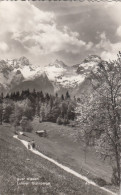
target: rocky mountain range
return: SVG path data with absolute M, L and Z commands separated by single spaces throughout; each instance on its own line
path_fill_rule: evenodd
M 27 58 L 26 57 L 22 57 L 18 59 L 6 60 L 1 60 L 0 63 L 0 91 L 4 93 L 15 91 L 19 90 L 20 91 L 27 89 L 33 90 L 35 87 L 35 90 L 39 91 L 48 92 L 52 94 L 58 92 L 58 94 L 66 93 L 67 89 L 70 93 L 70 94 L 75 95 L 75 96 L 80 94 L 82 90 L 86 90 L 88 86 L 87 79 L 86 79 L 89 75 L 92 70 L 96 69 L 101 60 L 102 59 L 98 56 L 94 55 L 90 55 L 79 64 L 74 65 L 72 66 L 68 66 L 61 61 L 57 60 L 44 67 L 31 64 Z

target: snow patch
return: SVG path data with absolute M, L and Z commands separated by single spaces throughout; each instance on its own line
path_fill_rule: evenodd
M 86 62 L 88 63 L 83 63 L 78 66 L 80 67 L 84 67 L 82 68 L 87 69 L 95 67 L 97 64 L 97 62 Z

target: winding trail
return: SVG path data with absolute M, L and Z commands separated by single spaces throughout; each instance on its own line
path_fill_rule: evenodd
M 48 157 L 35 149 L 31 148 L 30 147 L 31 152 L 32 152 L 51 162 L 60 168 L 69 173 L 83 180 L 88 184 L 90 184 L 99 188 L 106 192 L 111 194 L 112 195 L 118 195 L 118 194 L 113 192 L 109 190 L 104 187 L 101 187 L 94 182 L 89 179 L 86 177 L 80 174 L 66 166 L 63 165 L 59 163 L 53 159 L 49 157 Z M 18 135 L 14 135 L 13 137 L 17 139 L 21 141 L 28 150 L 28 142 L 20 139 L 18 137 Z M 22 136 L 22 133 L 21 134 Z

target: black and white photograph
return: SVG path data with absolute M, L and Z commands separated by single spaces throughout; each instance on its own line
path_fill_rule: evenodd
M 121 86 L 121 1 L 91 0 L 46 0 L 4 1 L 0 1 L 0 195 L 121 195 Z

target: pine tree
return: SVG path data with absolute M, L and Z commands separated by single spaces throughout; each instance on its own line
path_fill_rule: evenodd
M 50 103 L 49 101 L 50 105 L 51 110 L 52 109 L 54 104 L 53 98 L 54 97 L 50 96 Z
M 68 90 L 66 93 L 66 99 L 69 99 L 70 97 Z
M 8 98 L 9 100 L 10 97 L 8 92 L 5 98 Z
M 64 96 L 63 93 L 61 97 L 62 101 L 64 100 Z
M 45 98 L 47 102 L 50 100 L 50 97 L 48 93 L 46 93 Z
M 58 93 L 56 93 L 56 99 L 58 97 Z
M 45 101 L 44 95 L 42 91 L 40 93 L 40 99 L 42 103 Z
M 2 101 L 4 97 L 3 92 L 2 91 L 1 96 Z

